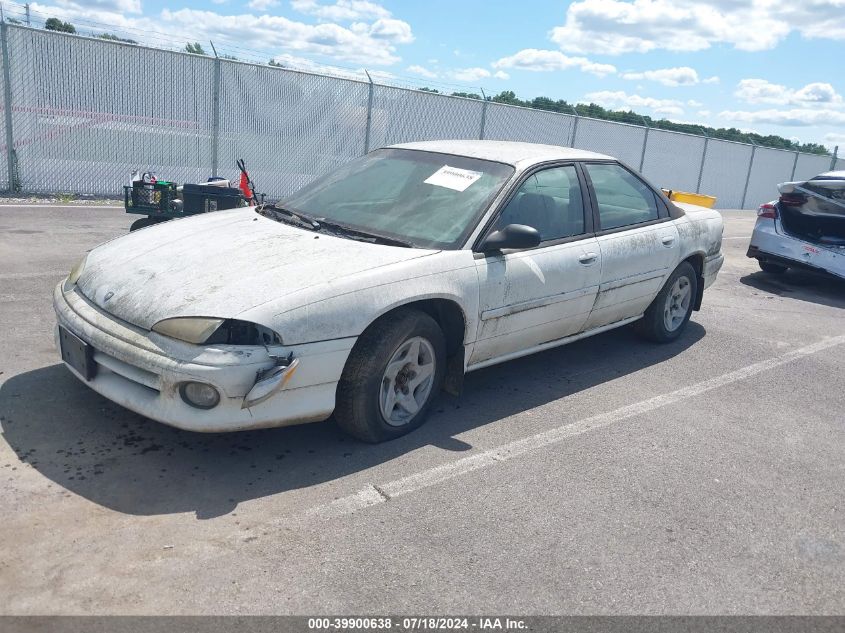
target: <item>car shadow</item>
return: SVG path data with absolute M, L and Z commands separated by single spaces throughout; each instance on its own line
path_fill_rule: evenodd
M 368 445 L 345 436 L 332 421 L 292 427 L 231 433 L 202 434 L 178 430 L 143 418 L 107 400 L 80 383 L 61 363 L 11 377 L 0 388 L 0 415 L 6 440 L 20 459 L 63 488 L 113 510 L 134 515 L 154 515 L 194 511 L 198 518 L 210 518 L 229 513 L 241 502 L 336 479 L 397 458 L 421 446 L 432 445 L 456 452 L 473 448 L 455 437 L 463 432 L 579 392 L 672 358 L 699 341 L 706 334 L 703 326 L 691 321 L 681 338 L 671 344 L 657 345 L 642 341 L 626 327 L 555 349 L 471 373 L 466 377 L 464 393 L 459 399 L 443 394 L 426 425 L 405 437 L 379 445 Z M 567 407 L 561 406 L 563 424 Z
M 845 308 L 845 280 L 827 274 L 797 269 L 789 269 L 784 273 L 776 274 L 759 271 L 740 277 L 740 283 L 775 295 L 832 307 Z

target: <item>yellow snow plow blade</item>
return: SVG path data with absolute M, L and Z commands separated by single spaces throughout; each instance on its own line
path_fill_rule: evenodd
M 693 193 L 688 192 L 676 191 L 666 189 L 662 189 L 669 199 L 676 202 L 681 202 L 688 203 L 708 208 L 713 208 L 716 202 L 716 197 Z

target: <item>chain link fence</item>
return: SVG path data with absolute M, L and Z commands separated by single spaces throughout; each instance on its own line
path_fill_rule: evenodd
M 613 156 L 640 170 L 657 186 L 717 196 L 719 208 L 753 208 L 775 196 L 778 182 L 808 178 L 834 168 L 845 169 L 845 159 L 772 149 L 656 129 L 395 87 L 374 83 L 84 37 L 1 23 L 2 56 L 0 60 L 2 95 L 0 185 L 4 190 L 120 196 L 133 170 L 150 171 L 176 182 L 201 182 L 213 175 L 236 177 L 235 159 L 243 158 L 260 190 L 272 198 L 285 196 L 318 176 L 372 149 L 400 142 L 441 139 L 485 139 L 525 141 L 575 147 Z

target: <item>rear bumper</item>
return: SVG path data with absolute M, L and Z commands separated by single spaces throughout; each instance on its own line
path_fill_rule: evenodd
M 702 273 L 704 281 L 704 290 L 710 286 L 715 282 L 717 275 L 724 263 L 724 256 L 720 251 L 719 253 L 706 257 L 704 263 Z
M 823 247 L 789 236 L 778 230 L 775 219 L 760 218 L 755 226 L 747 253 L 748 257 L 785 266 L 826 273 L 845 279 L 845 248 Z
M 93 347 L 97 374 L 89 382 L 68 365 L 70 371 L 94 390 L 109 399 L 146 417 L 182 429 L 205 432 L 228 431 L 289 425 L 325 419 L 334 409 L 336 385 L 355 339 L 351 338 L 273 349 L 281 355 L 293 354 L 299 361 L 298 369 L 283 389 L 267 400 L 249 408 L 242 408 L 244 397 L 255 384 L 258 373 L 273 366 L 274 362 L 264 347 L 218 346 L 214 348 L 190 345 L 120 322 L 90 303 L 74 287 L 66 293 L 60 283 L 53 292 L 58 325 L 65 327 Z M 179 394 L 179 385 L 187 380 L 212 384 L 221 395 L 220 403 L 211 410 L 197 409 L 184 402 Z

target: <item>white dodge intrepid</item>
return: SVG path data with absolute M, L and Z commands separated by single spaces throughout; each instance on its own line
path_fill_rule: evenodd
M 154 420 L 185 429 L 209 432 L 289 425 L 335 417 L 339 426 L 360 439 L 375 442 L 398 437 L 421 425 L 440 389 L 459 391 L 464 373 L 635 322 L 638 331 L 657 343 L 678 338 L 721 266 L 722 218 L 717 211 L 672 202 L 632 170 L 609 156 L 561 147 L 496 141 L 435 141 L 399 145 L 374 151 L 312 182 L 278 204 L 222 211 L 149 227 L 94 248 L 55 289 L 56 339 L 64 362 L 76 376 L 105 397 Z

